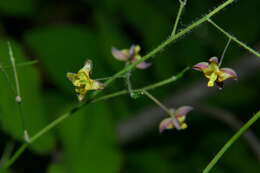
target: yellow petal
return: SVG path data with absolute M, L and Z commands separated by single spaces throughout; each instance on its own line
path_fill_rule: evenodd
M 210 76 L 208 84 L 208 87 L 213 87 L 215 82 L 216 81 L 218 76 L 217 75 L 216 73 L 212 73 Z

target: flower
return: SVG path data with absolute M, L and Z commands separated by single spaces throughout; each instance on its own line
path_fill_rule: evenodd
M 92 70 L 92 62 L 91 60 L 87 60 L 83 68 L 82 68 L 76 73 L 67 72 L 67 77 L 72 83 L 75 87 L 75 91 L 77 94 L 79 101 L 82 101 L 89 90 L 97 90 L 105 88 L 103 87 L 105 86 L 101 83 L 95 80 L 93 80 L 90 78 L 90 74 Z
M 204 73 L 205 77 L 209 79 L 208 83 L 208 87 L 213 87 L 215 82 L 217 82 L 216 83 L 220 89 L 223 88 L 223 81 L 228 79 L 231 78 L 237 79 L 238 76 L 234 70 L 230 68 L 220 68 L 219 62 L 217 57 L 213 57 L 209 59 L 209 63 L 207 62 L 201 62 L 193 66 L 193 69 L 198 71 L 202 71 Z
M 176 110 L 172 109 L 170 109 L 172 116 L 168 118 L 163 119 L 160 124 L 159 126 L 159 130 L 161 134 L 165 129 L 172 129 L 176 128 L 178 130 L 183 130 L 187 128 L 188 127 L 186 123 L 185 122 L 186 117 L 187 113 L 194 109 L 190 106 L 182 106 Z
M 133 63 L 141 59 L 142 58 L 140 54 L 139 53 L 141 49 L 142 48 L 138 45 L 133 45 L 129 48 L 131 49 L 126 49 L 118 50 L 118 49 L 113 47 L 112 50 L 112 54 L 117 60 L 122 61 Z M 148 68 L 151 64 L 152 63 L 142 62 L 138 64 L 135 66 L 139 69 L 144 69 Z

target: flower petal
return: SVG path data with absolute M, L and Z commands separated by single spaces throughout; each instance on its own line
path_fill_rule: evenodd
M 188 112 L 192 111 L 193 109 L 193 107 L 189 106 L 182 106 L 176 110 L 175 114 L 176 118 L 186 116 Z
M 161 134 L 165 129 L 173 129 L 174 127 L 173 123 L 172 122 L 172 118 L 166 118 L 162 120 L 159 126 L 159 130 Z
M 77 74 L 69 72 L 67 73 L 67 77 L 70 81 L 74 82 L 76 79 Z
M 213 87 L 215 82 L 218 78 L 218 75 L 217 74 L 213 72 L 209 77 L 209 80 L 207 85 L 209 86 L 207 87 Z
M 99 82 L 95 80 L 93 80 L 93 83 L 91 89 L 94 90 L 99 90 L 104 89 L 104 84 Z
M 218 64 L 219 62 L 218 58 L 216 57 L 211 57 L 209 60 L 210 63 L 214 63 Z
M 151 66 L 152 63 L 142 62 L 137 65 L 135 66 L 139 69 L 145 69 Z
M 118 60 L 123 61 L 127 61 L 129 57 L 129 53 L 128 55 L 125 51 L 121 51 L 113 47 L 112 49 L 112 53 L 114 57 Z
M 86 73 L 85 74 L 89 75 L 87 74 L 91 73 L 93 65 L 92 61 L 90 60 L 86 60 L 85 64 L 81 70 L 82 70 Z
M 192 67 L 193 69 L 198 71 L 202 71 L 202 72 L 206 70 L 204 69 L 207 69 L 209 65 L 207 62 L 201 62 L 197 64 Z
M 136 53 L 135 54 L 135 50 L 136 46 L 134 45 L 132 45 L 129 50 L 129 57 L 130 59 L 134 57 Z
M 233 69 L 229 68 L 221 68 L 220 71 L 224 73 L 224 79 L 223 80 L 227 79 L 228 78 L 236 78 L 239 76 L 237 74 Z

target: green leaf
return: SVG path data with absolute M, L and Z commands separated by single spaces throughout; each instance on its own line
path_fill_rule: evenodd
M 78 112 L 74 114 L 67 120 L 61 125 L 59 129 L 63 144 L 64 150 L 64 157 L 65 163 L 69 172 L 80 173 L 88 172 L 103 173 L 101 172 L 111 173 L 118 172 L 119 170 L 121 160 L 119 150 L 116 148 L 115 135 L 111 121 L 108 107 L 104 104 L 100 104 L 96 104 L 87 106 Z
M 41 129 L 47 124 L 46 115 L 42 106 L 42 96 L 40 92 L 40 82 L 38 73 L 36 69 L 32 66 L 26 66 L 24 67 L 19 67 L 17 68 L 20 84 L 22 99 L 22 115 L 24 119 L 26 129 L 28 129 L 29 135 L 33 135 Z M 0 75 L 0 84 L 1 88 L 0 93 L 0 105 L 1 115 L 0 119 L 1 123 L 1 127 L 4 131 L 12 136 L 17 139 L 22 140 L 23 132 L 21 118 L 18 112 L 18 106 L 15 100 L 15 95 L 10 88 L 11 87 L 1 72 Z M 53 147 L 54 143 L 54 139 L 52 135 L 48 133 L 41 138 L 36 142 L 31 145 L 33 149 L 38 152 L 47 152 Z M 10 65 L 10 61 L 8 53 L 7 43 L 3 41 L 0 41 L 0 63 L 4 65 Z M 17 63 L 26 61 L 20 47 L 17 45 L 13 45 L 14 55 Z M 12 87 L 15 88 L 13 80 L 14 75 L 12 69 L 8 69 L 9 76 L 12 81 Z

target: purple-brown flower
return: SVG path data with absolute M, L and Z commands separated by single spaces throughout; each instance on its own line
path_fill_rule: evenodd
M 123 61 L 133 63 L 141 59 L 142 58 L 140 54 L 139 53 L 141 49 L 142 48 L 138 45 L 133 45 L 129 48 L 131 49 L 126 49 L 118 50 L 118 49 L 113 47 L 112 49 L 112 53 L 115 58 L 120 61 Z M 144 69 L 148 68 L 151 64 L 152 63 L 142 62 L 135 66 L 139 69 Z
M 215 83 L 217 84 L 219 88 L 222 88 L 223 86 L 223 81 L 228 79 L 231 78 L 237 79 L 238 76 L 234 70 L 230 68 L 220 68 L 219 62 L 217 57 L 213 57 L 209 59 L 209 62 L 201 62 L 193 66 L 193 69 L 204 73 L 205 77 L 209 79 L 208 83 L 208 87 L 213 87 Z
M 172 109 L 170 109 L 172 116 L 168 118 L 163 119 L 160 124 L 159 126 L 159 130 L 161 134 L 165 129 L 172 129 L 176 128 L 178 130 L 182 130 L 187 128 L 188 127 L 186 123 L 185 122 L 186 117 L 187 113 L 194 109 L 190 106 L 182 106 L 176 110 Z

